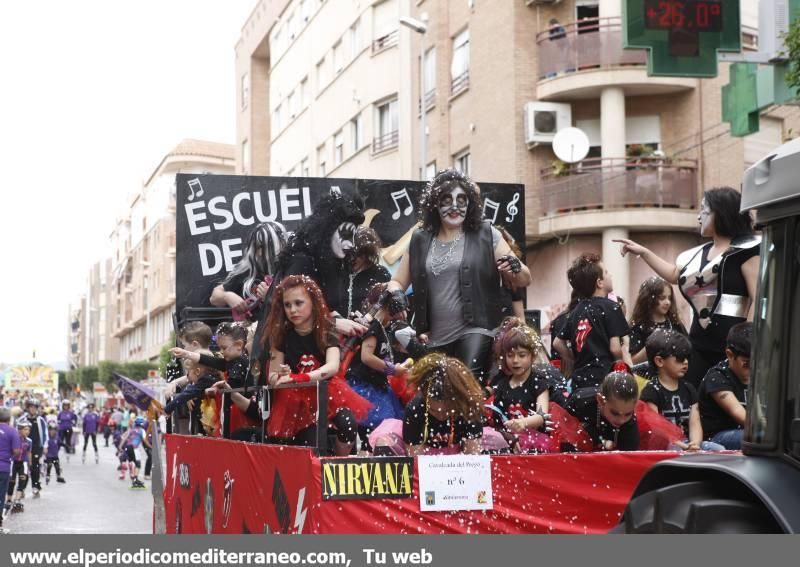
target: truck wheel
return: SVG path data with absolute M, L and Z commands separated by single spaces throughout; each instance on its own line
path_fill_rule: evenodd
M 623 521 L 613 532 L 633 534 L 640 533 L 683 533 L 706 534 L 735 533 L 779 533 L 783 532 L 773 517 L 755 497 L 738 485 L 707 481 L 694 481 L 664 487 L 638 496 L 631 500 L 626 508 Z

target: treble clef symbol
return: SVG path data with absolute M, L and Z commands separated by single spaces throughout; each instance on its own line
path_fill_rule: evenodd
M 505 218 L 506 222 L 512 223 L 519 211 L 516 204 L 519 200 L 520 196 L 519 192 L 516 192 L 506 208 L 507 212 L 510 215 Z

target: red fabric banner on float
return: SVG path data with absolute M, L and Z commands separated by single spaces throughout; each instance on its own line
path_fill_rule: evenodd
M 415 464 L 413 495 L 411 499 L 325 501 L 321 503 L 319 518 L 325 533 L 364 533 L 443 534 L 462 533 L 502 534 L 541 533 L 606 533 L 615 526 L 638 482 L 647 469 L 658 461 L 679 455 L 671 452 L 606 453 L 492 456 L 493 511 L 420 512 L 418 472 Z M 314 474 L 319 476 L 319 469 L 315 467 Z
M 418 471 L 415 459 L 411 497 L 322 500 L 322 466 L 311 450 L 271 445 L 257 445 L 228 440 L 169 435 L 166 439 L 167 458 L 165 495 L 168 533 L 251 533 L 392 534 L 488 533 L 495 534 L 545 533 L 604 533 L 614 527 L 640 478 L 655 462 L 680 455 L 673 452 L 629 452 L 491 456 L 493 511 L 420 512 Z M 326 459 L 329 464 L 339 459 Z
M 165 493 L 167 533 L 319 533 L 318 509 L 321 498 L 318 476 L 312 475 L 312 467 L 320 468 L 310 449 L 270 445 L 259 445 L 227 440 L 177 435 L 166 435 L 166 480 Z

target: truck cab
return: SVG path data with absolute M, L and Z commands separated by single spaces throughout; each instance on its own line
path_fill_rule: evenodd
M 742 454 L 693 454 L 663 461 L 652 467 L 642 478 L 625 510 L 620 524 L 614 531 L 618 533 L 800 533 L 800 138 L 780 146 L 746 171 L 742 186 L 742 210 L 755 212 L 756 228 L 762 232 L 758 289 L 754 314 L 754 336 L 746 422 Z

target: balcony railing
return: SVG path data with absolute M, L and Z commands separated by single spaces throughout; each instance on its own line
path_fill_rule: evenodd
M 399 42 L 399 30 L 394 30 L 372 41 L 372 53 L 375 54 L 391 47 L 396 46 Z
M 426 111 L 434 106 L 436 98 L 436 89 L 432 89 L 424 94 L 424 100 Z M 417 102 L 418 113 L 421 111 L 419 99 Z
M 661 158 L 589 158 L 556 174 L 553 168 L 542 169 L 542 216 L 551 216 L 578 210 L 603 209 L 617 209 L 639 207 L 694 209 L 697 205 L 697 160 L 672 160 Z
M 373 138 L 372 147 L 372 153 L 379 153 L 397 147 L 399 142 L 399 131 L 395 130 L 378 137 Z
M 563 25 L 560 30 L 547 30 L 537 34 L 538 74 L 539 80 L 589 69 L 615 67 L 625 65 L 646 65 L 646 50 L 638 49 L 623 49 L 622 44 L 622 26 L 620 17 L 608 18 L 589 19 Z
M 461 74 L 451 80 L 451 96 L 454 96 L 464 91 L 469 88 L 470 80 L 469 73 L 468 69 Z

